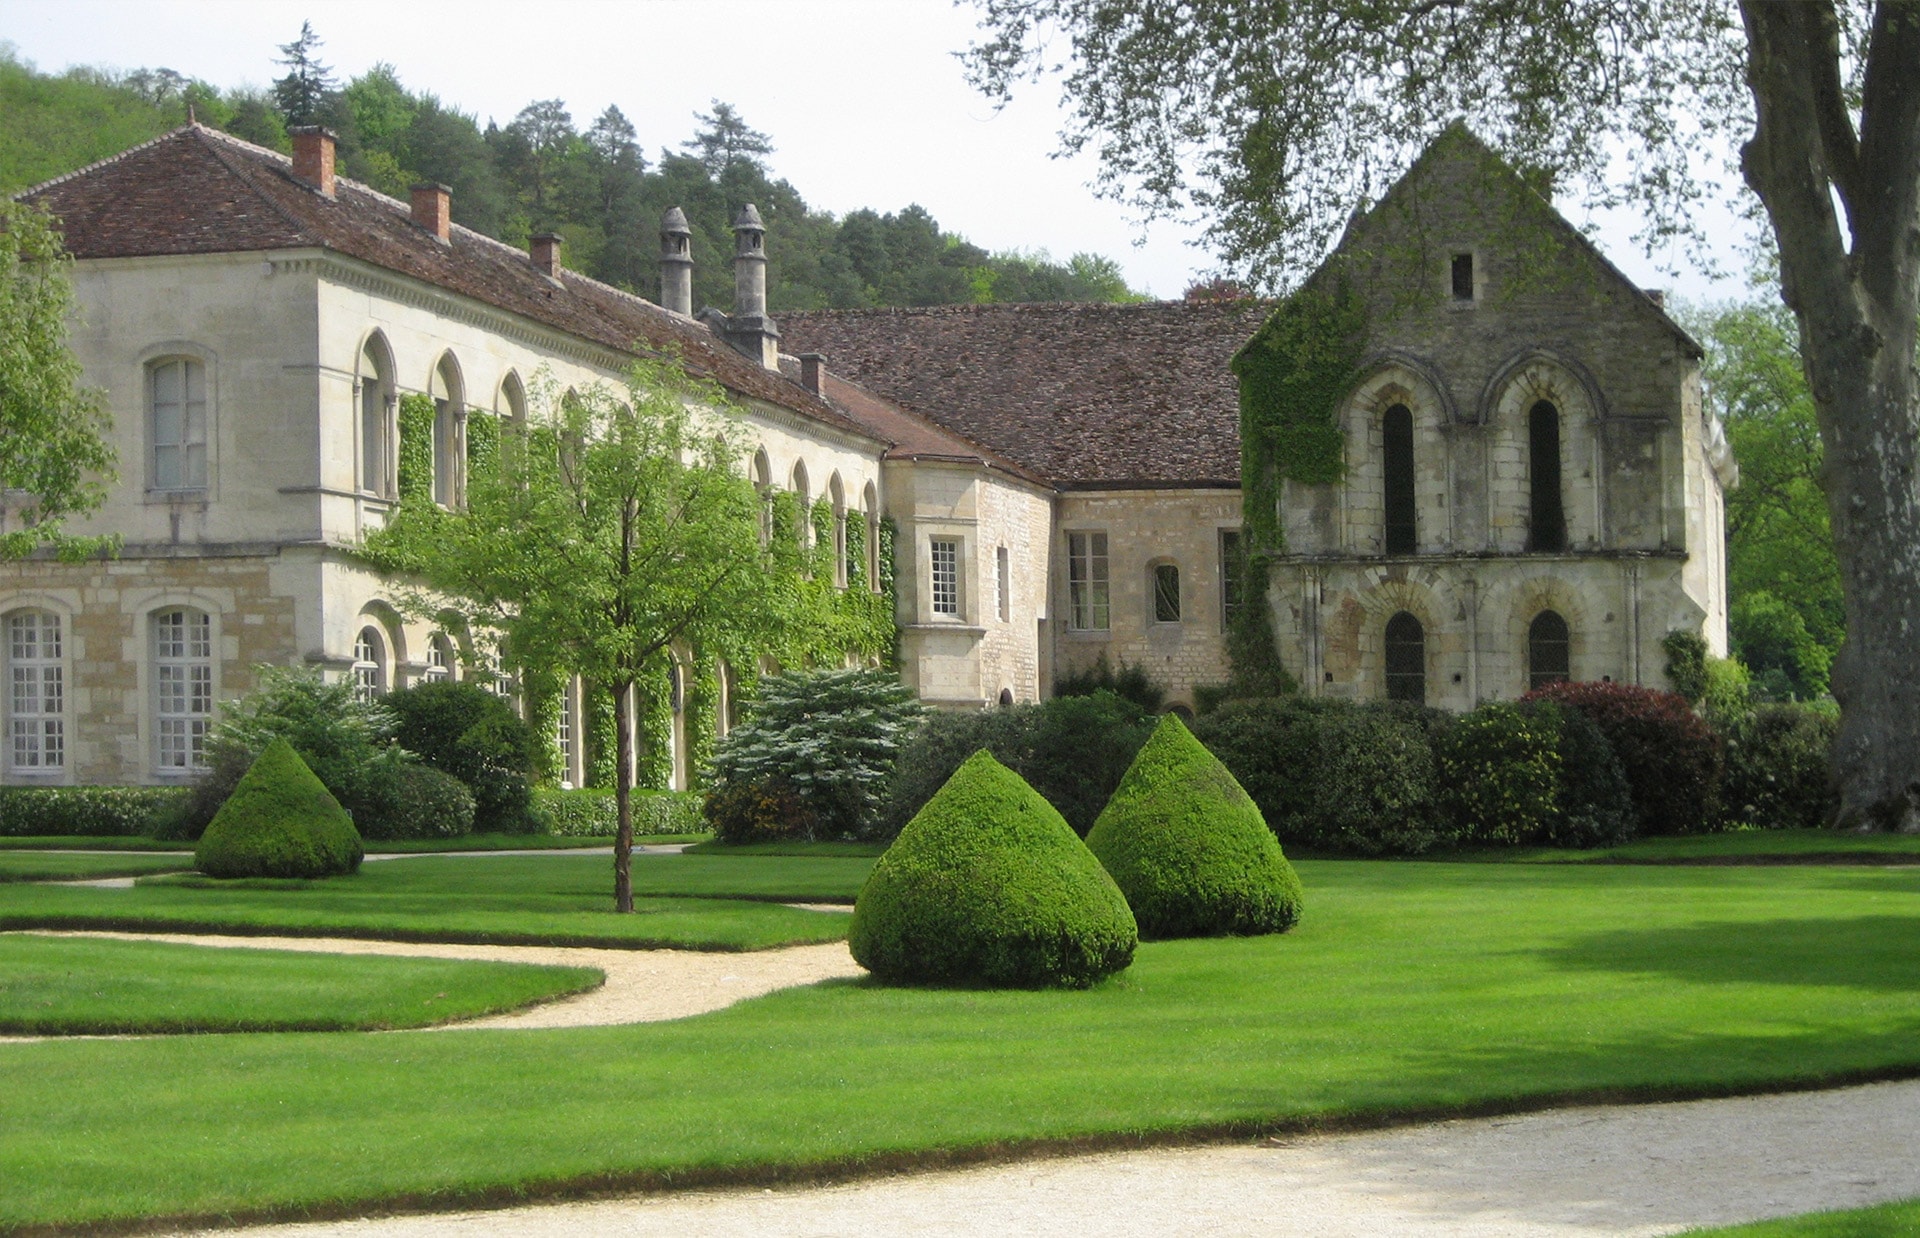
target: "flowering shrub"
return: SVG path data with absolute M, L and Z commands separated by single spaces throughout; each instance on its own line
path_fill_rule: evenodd
M 1640 832 L 1651 834 L 1701 833 L 1717 825 L 1717 795 L 1723 759 L 1721 738 L 1677 694 L 1620 684 L 1597 682 L 1547 684 L 1523 697 L 1523 702 L 1550 701 L 1577 710 L 1593 721 L 1610 743 L 1625 772 Z

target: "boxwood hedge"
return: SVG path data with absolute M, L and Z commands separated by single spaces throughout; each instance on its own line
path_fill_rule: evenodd
M 195 852 L 195 867 L 210 876 L 308 878 L 354 872 L 363 860 L 363 844 L 350 816 L 285 739 L 274 739 L 253 763 L 201 836 Z

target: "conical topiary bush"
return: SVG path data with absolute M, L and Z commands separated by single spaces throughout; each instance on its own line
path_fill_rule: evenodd
M 1085 840 L 1129 900 L 1143 937 L 1162 938 L 1232 934 L 1252 935 L 1285 931 L 1297 921 L 1301 904 L 1301 884 L 1255 804 L 1222 763 L 1171 714 L 1166 716 L 1137 756 Z
M 195 868 L 214 877 L 280 877 L 307 878 L 354 872 L 363 860 L 363 844 L 350 816 L 284 738 L 274 740 L 255 760 L 208 825 L 195 850 Z
M 848 938 L 854 959 L 881 980 L 900 983 L 982 984 L 999 987 L 1086 986 L 1129 965 L 1139 935 L 1124 896 L 1059 813 L 1020 777 L 982 750 L 967 760 L 913 818 L 877 863 L 859 894 Z

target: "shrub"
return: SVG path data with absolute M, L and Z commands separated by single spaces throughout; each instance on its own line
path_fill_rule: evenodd
M 0 786 L 0 837 L 39 835 L 129 836 L 166 834 L 182 811 L 188 791 L 178 787 L 110 786 L 64 786 L 60 787 Z
M 1054 697 L 1091 696 L 1100 691 L 1107 691 L 1133 703 L 1146 713 L 1157 713 L 1165 701 L 1165 690 L 1153 681 L 1144 667 L 1123 662 L 1116 672 L 1103 651 L 1091 668 L 1056 678 L 1053 689 Z
M 1539 701 L 1532 708 L 1557 714 L 1561 780 L 1557 821 L 1545 841 L 1560 846 L 1587 848 L 1614 844 L 1630 838 L 1634 834 L 1635 818 L 1628 777 L 1604 732 L 1584 712 Z
M 984 751 L 972 755 L 904 829 L 875 866 L 859 893 L 848 936 L 852 956 L 880 980 L 896 983 L 977 983 L 1001 987 L 1086 986 L 1129 965 L 1137 942 L 1137 926 L 1122 892 L 1058 812 L 1015 773 Z
M 1526 704 L 1490 703 L 1454 721 L 1435 736 L 1435 761 L 1444 804 L 1451 815 L 1453 832 L 1462 841 L 1513 844 L 1549 844 L 1586 847 L 1619 841 L 1632 831 L 1631 797 L 1623 771 L 1604 735 L 1585 714 L 1544 700 Z
M 404 839 L 457 837 L 471 833 L 475 823 L 475 798 L 465 783 L 452 775 L 426 765 L 397 761 L 385 764 L 363 789 L 364 799 L 351 814 L 363 838 Z
M 426 764 L 458 779 L 473 793 L 475 823 L 487 830 L 514 833 L 538 829 L 532 810 L 532 782 L 540 751 L 535 734 L 506 701 L 474 683 L 429 682 L 387 695 L 385 703 L 395 716 L 394 740 Z
M 1640 832 L 1655 834 L 1676 834 L 1704 832 L 1716 823 L 1715 807 L 1722 766 L 1721 740 L 1679 695 L 1621 683 L 1551 683 L 1527 694 L 1522 701 L 1549 700 L 1584 712 L 1606 736 L 1626 774 Z
M 1430 730 L 1439 724 L 1437 712 L 1410 707 L 1285 697 L 1232 700 L 1194 722 L 1194 735 L 1219 758 L 1247 791 L 1281 841 L 1365 854 L 1418 854 L 1451 837 L 1438 808 Z
M 1125 894 L 1144 939 L 1283 932 L 1298 921 L 1301 885 L 1256 806 L 1223 764 L 1197 741 L 1176 716 L 1167 715 L 1144 745 L 1087 837 L 1087 845 Z
M 537 789 L 534 793 L 534 812 L 544 834 L 575 837 L 612 837 L 617 831 L 617 811 L 614 793 L 608 789 L 586 788 L 569 790 Z M 703 797 L 697 793 L 635 790 L 631 794 L 634 835 L 696 834 L 706 829 L 702 814 Z
M 308 878 L 354 872 L 364 858 L 361 840 L 348 813 L 285 739 L 274 739 L 247 771 L 202 835 L 195 853 L 195 867 L 210 876 Z
M 839 837 L 868 830 L 877 817 L 887 779 L 901 747 L 917 727 L 923 711 L 914 695 L 890 672 L 857 669 L 808 672 L 763 678 L 749 717 L 717 743 L 712 768 L 716 808 L 708 815 L 720 837 L 736 840 L 745 833 L 761 837 Z
M 1083 697 L 1056 697 L 1044 702 L 976 712 L 932 714 L 902 751 L 873 835 L 886 838 L 898 833 L 973 752 L 985 748 L 1037 790 L 1080 835 L 1089 830 L 1152 729 L 1152 719 L 1131 702 L 1105 690 Z
M 1828 825 L 1838 808 L 1838 796 L 1831 780 L 1830 753 L 1838 727 L 1837 718 L 1802 705 L 1765 705 L 1736 720 L 1726 731 L 1726 764 L 1722 801 L 1727 825 L 1766 829 L 1815 828 Z
M 1705 639 L 1696 631 L 1675 628 L 1664 636 L 1661 646 L 1667 655 L 1666 673 L 1674 691 L 1690 703 L 1700 703 L 1708 689 L 1708 649 Z

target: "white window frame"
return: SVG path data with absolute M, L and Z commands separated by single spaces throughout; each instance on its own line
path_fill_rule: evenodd
M 1111 584 L 1108 534 L 1103 530 L 1068 531 L 1068 557 L 1069 629 L 1080 632 L 1107 632 L 1111 630 Z
M 184 776 L 205 769 L 204 742 L 211 725 L 214 705 L 214 678 L 212 616 L 193 606 L 175 605 L 156 610 L 150 618 L 152 660 L 154 671 L 154 758 L 156 772 L 163 776 Z
M 936 618 L 959 618 L 961 614 L 960 559 L 960 538 L 947 536 L 931 536 L 929 540 L 930 562 L 929 583 L 929 597 L 931 612 Z
M 171 355 L 148 362 L 146 424 L 149 489 L 161 493 L 201 493 L 208 488 L 208 436 L 210 405 L 207 389 L 207 366 L 202 359 L 189 355 Z M 178 374 L 174 398 L 163 400 L 163 390 L 170 374 Z M 172 423 L 163 435 L 163 414 L 174 409 Z M 175 453 L 171 465 L 163 467 L 163 452 Z
M 385 694 L 388 684 L 386 669 L 386 638 L 377 625 L 369 623 L 357 631 L 354 641 L 352 673 L 356 694 L 361 700 L 370 702 Z
M 0 650 L 6 660 L 6 767 L 11 774 L 34 778 L 59 777 L 66 769 L 66 720 L 65 623 L 61 614 L 38 608 L 16 611 L 0 619 Z
M 450 638 L 443 632 L 435 632 L 429 638 L 426 651 L 426 664 L 422 679 L 431 682 L 453 682 L 455 678 L 454 670 L 457 659 L 454 654 Z

